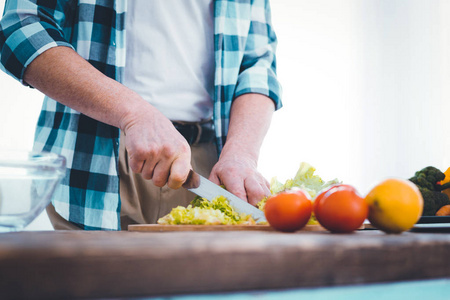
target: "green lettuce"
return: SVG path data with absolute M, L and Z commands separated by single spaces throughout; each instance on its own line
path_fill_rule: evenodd
M 325 182 L 322 178 L 317 175 L 313 175 L 316 169 L 307 163 L 302 162 L 294 178 L 286 180 L 284 184 L 278 181 L 276 177 L 272 178 L 270 185 L 271 193 L 275 194 L 294 188 L 299 188 L 305 191 L 310 195 L 311 199 L 315 199 L 319 192 L 324 189 L 335 184 L 339 184 L 341 182 L 339 180 L 335 179 Z
M 167 215 L 158 220 L 158 224 L 165 225 L 245 225 L 252 225 L 256 223 L 250 215 L 244 214 L 240 214 L 234 210 L 225 196 L 219 196 L 210 201 L 204 198 L 197 197 L 186 207 L 179 206 L 175 208 Z
M 271 196 L 291 189 L 298 188 L 303 190 L 308 193 L 312 200 L 313 201 L 322 190 L 335 184 L 339 184 L 341 182 L 339 180 L 335 179 L 329 181 L 325 181 L 317 175 L 313 175 L 316 169 L 306 162 L 302 162 L 294 178 L 286 180 L 284 184 L 279 181 L 276 177 L 273 177 L 270 182 L 270 186 Z M 258 208 L 264 211 L 265 204 L 268 197 L 266 197 L 257 204 Z M 316 224 L 314 215 L 308 224 Z

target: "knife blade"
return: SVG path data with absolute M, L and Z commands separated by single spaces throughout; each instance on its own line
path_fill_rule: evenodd
M 239 213 L 243 213 L 251 215 L 256 222 L 267 222 L 263 211 L 260 210 L 254 206 L 243 200 L 216 184 L 210 181 L 192 170 L 191 169 L 186 181 L 182 186 L 197 195 L 210 201 L 219 196 L 224 196 L 228 199 L 231 206 Z

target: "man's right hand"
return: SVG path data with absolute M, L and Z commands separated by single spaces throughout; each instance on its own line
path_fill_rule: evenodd
M 182 135 L 175 129 L 171 122 L 161 113 L 149 104 L 146 103 L 133 112 L 124 117 L 124 124 L 122 128 L 126 137 L 125 145 L 128 153 L 130 166 L 133 171 L 142 175 L 146 179 L 152 180 L 156 186 L 161 187 L 166 184 L 171 188 L 175 189 L 180 188 L 187 178 L 189 171 L 191 167 L 190 163 L 191 153 L 189 145 Z
M 179 188 L 186 179 L 190 168 L 190 148 L 186 140 L 179 134 L 170 121 L 140 96 L 120 83 L 102 74 L 73 50 L 67 47 L 61 46 L 49 49 L 34 59 L 25 70 L 24 81 L 55 100 L 98 121 L 118 127 L 126 134 L 126 146 L 130 156 L 131 167 L 133 171 L 143 174 L 144 178 L 152 179 L 155 185 L 162 187 L 167 183 L 170 188 Z

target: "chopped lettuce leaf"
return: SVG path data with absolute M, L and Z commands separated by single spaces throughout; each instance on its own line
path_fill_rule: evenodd
M 177 225 L 181 224 L 202 225 L 234 224 L 235 222 L 230 218 L 220 211 L 212 209 L 196 207 L 192 207 L 192 205 L 188 205 L 188 207 L 184 207 L 180 206 L 173 208 L 171 212 L 158 220 L 158 224 L 165 225 Z
M 278 181 L 277 177 L 273 177 L 270 182 L 270 190 L 272 195 L 273 195 L 277 194 L 286 189 L 285 184 L 283 184 L 279 181 Z
M 237 222 L 240 220 L 240 216 L 229 204 L 229 203 L 228 199 L 224 196 L 220 196 L 215 198 L 211 201 L 211 202 L 206 199 L 200 197 L 196 197 L 193 201 L 192 204 L 194 207 L 198 207 L 208 209 L 218 210 L 220 211 L 233 220 Z
M 316 197 L 320 191 L 329 186 L 340 183 L 337 179 L 325 182 L 317 175 L 313 175 L 316 169 L 307 163 L 302 162 L 294 178 L 286 180 L 284 184 L 278 181 L 276 177 L 272 178 L 270 185 L 271 193 L 274 194 L 280 193 L 280 192 L 294 188 L 299 188 L 308 192 L 312 199 Z
M 341 182 L 336 179 L 331 180 L 326 182 L 322 180 L 322 178 L 317 175 L 313 175 L 316 169 L 307 163 L 306 162 L 302 162 L 294 178 L 293 179 L 289 179 L 283 184 L 275 177 L 271 179 L 270 185 L 270 189 L 272 196 L 281 192 L 295 188 L 299 188 L 303 190 L 308 193 L 313 201 L 319 193 L 319 192 L 328 187 Z M 258 203 L 258 207 L 262 210 L 264 210 L 265 203 L 267 199 L 267 197 Z
M 265 209 L 265 205 L 267 200 L 269 196 L 264 198 L 259 202 L 257 204 L 257 208 L 261 210 L 262 211 L 266 210 Z
M 256 224 L 255 220 L 250 215 L 244 214 L 240 214 L 234 210 L 232 206 L 230 206 L 227 198 L 223 196 L 219 196 L 210 201 L 200 197 L 195 198 L 188 207 L 179 206 L 175 208 L 167 215 L 158 220 L 158 224 L 165 225 L 245 225 L 252 225 Z
M 314 214 L 314 212 L 312 212 L 312 214 L 309 220 L 308 221 L 307 225 L 320 225 L 317 219 Z

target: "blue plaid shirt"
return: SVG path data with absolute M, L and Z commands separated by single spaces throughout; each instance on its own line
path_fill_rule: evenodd
M 23 83 L 23 75 L 26 68 L 38 55 L 53 47 L 60 46 L 71 47 L 96 68 L 107 76 L 121 82 L 125 60 L 125 20 L 127 0 L 59 0 L 7 0 L 3 17 L 0 23 L 0 68 Z M 120 230 L 120 201 L 118 167 L 119 129 L 90 118 L 45 96 L 37 126 L 34 149 L 38 151 L 49 151 L 64 155 L 67 159 L 67 169 L 65 178 L 55 192 L 52 201 L 57 212 L 66 219 L 87 230 Z M 276 38 L 271 24 L 269 0 L 216 0 L 214 9 L 215 77 L 214 108 L 213 116 L 218 149 L 221 150 L 227 136 L 231 104 L 236 97 L 246 93 L 258 93 L 271 97 L 277 109 L 281 107 L 280 88 L 276 75 L 276 62 L 275 58 Z

